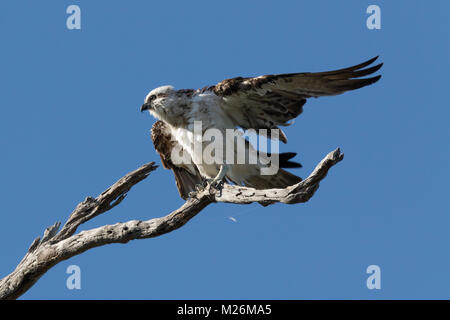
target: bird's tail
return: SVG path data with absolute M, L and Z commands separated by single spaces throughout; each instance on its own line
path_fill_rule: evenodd
M 280 153 L 279 156 L 279 164 L 280 168 L 301 168 L 302 166 L 300 163 L 293 161 L 290 160 L 297 155 L 297 153 L 291 152 L 287 152 L 285 153 Z
M 282 189 L 298 183 L 303 180 L 299 177 L 281 168 L 301 168 L 302 166 L 300 163 L 290 160 L 297 155 L 295 154 L 297 153 L 289 152 L 287 153 L 279 153 L 279 169 L 277 173 L 273 175 L 265 175 L 257 174 L 246 176 L 243 182 L 244 186 L 250 187 L 261 190 L 264 189 L 270 189 L 277 188 Z M 266 206 L 270 204 L 270 202 L 260 202 L 261 205 Z
M 293 152 L 287 152 L 278 154 L 278 162 L 279 168 L 277 173 L 272 175 L 262 175 L 259 170 L 253 172 L 255 173 L 246 176 L 243 182 L 244 186 L 251 187 L 257 189 L 285 188 L 289 186 L 293 185 L 301 181 L 301 178 L 281 168 L 300 168 L 303 166 L 301 164 L 292 160 L 297 154 Z M 267 153 L 267 156 L 271 157 L 271 153 Z
M 247 176 L 244 183 L 246 187 L 251 187 L 256 189 L 260 189 L 285 188 L 295 184 L 303 180 L 301 178 L 285 170 L 280 168 L 277 173 L 278 174 L 272 175 L 255 175 Z

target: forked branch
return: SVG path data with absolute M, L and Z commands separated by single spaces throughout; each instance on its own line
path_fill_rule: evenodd
M 320 181 L 325 178 L 330 168 L 343 159 L 343 154 L 338 149 L 328 154 L 316 167 L 309 177 L 297 184 L 283 189 L 273 189 L 261 190 L 225 184 L 220 190 L 207 188 L 197 194 L 195 198 L 189 199 L 178 209 L 163 217 L 155 218 L 145 221 L 136 220 L 104 226 L 76 233 L 77 229 L 80 225 L 109 210 L 122 202 L 131 188 L 144 179 L 157 168 L 153 161 L 126 175 L 94 199 L 89 196 L 75 208 L 61 229 L 59 221 L 46 229 L 42 238 L 38 237 L 32 243 L 24 257 L 13 272 L 0 280 L 0 299 L 15 299 L 19 297 L 35 284 L 40 277 L 52 267 L 62 261 L 70 258 L 92 248 L 112 243 L 126 243 L 131 240 L 156 237 L 180 228 L 200 212 L 208 205 L 215 202 L 222 202 L 240 204 L 246 204 L 257 202 L 268 204 L 279 202 L 291 204 L 306 202 L 312 197 L 319 186 Z

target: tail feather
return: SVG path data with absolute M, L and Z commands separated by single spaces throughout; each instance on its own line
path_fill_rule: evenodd
M 280 153 L 279 156 L 279 162 L 280 168 L 300 168 L 303 166 L 299 163 L 294 161 L 290 161 L 290 159 L 291 159 L 297 155 L 297 153 L 291 152 L 287 152 L 285 153 Z
M 303 180 L 301 178 L 289 172 L 282 169 L 279 169 L 278 173 L 274 175 L 254 175 L 246 177 L 245 182 L 245 186 L 250 187 L 257 189 L 285 188 L 295 184 Z
M 293 158 L 298 154 L 294 152 L 286 152 L 284 153 L 280 153 L 278 154 L 279 160 L 279 167 L 282 168 L 301 168 L 302 166 L 302 164 L 294 161 L 289 161 Z M 268 156 L 269 157 L 271 157 L 271 153 L 269 152 L 264 154 Z

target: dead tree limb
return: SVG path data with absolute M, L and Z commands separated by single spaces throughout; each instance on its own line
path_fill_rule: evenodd
M 178 209 L 163 217 L 151 219 L 146 221 L 132 220 L 127 222 L 104 226 L 76 233 L 77 228 L 82 224 L 120 204 L 124 199 L 128 191 L 135 185 L 144 179 L 158 167 L 153 162 L 149 163 L 123 177 L 96 198 L 88 197 L 75 208 L 61 229 L 59 221 L 46 229 L 42 238 L 37 238 L 33 241 L 26 254 L 13 272 L 0 280 L 0 299 L 17 299 L 36 283 L 41 276 L 57 263 L 70 258 L 92 248 L 112 243 L 126 243 L 131 240 L 156 237 L 180 228 L 201 211 L 208 205 L 215 202 L 222 202 L 240 204 L 246 204 L 257 202 L 268 204 L 279 202 L 290 204 L 306 202 L 311 198 L 319 186 L 320 181 L 324 179 L 329 169 L 343 159 L 343 154 L 338 149 L 328 154 L 316 167 L 309 177 L 295 185 L 282 189 L 255 190 L 255 189 L 225 184 L 221 190 L 207 188 L 197 194 L 195 198 L 189 199 Z

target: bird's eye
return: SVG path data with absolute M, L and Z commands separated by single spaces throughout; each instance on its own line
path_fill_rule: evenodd
M 151 95 L 149 98 L 150 102 L 151 101 L 155 99 L 156 99 L 156 95 Z

